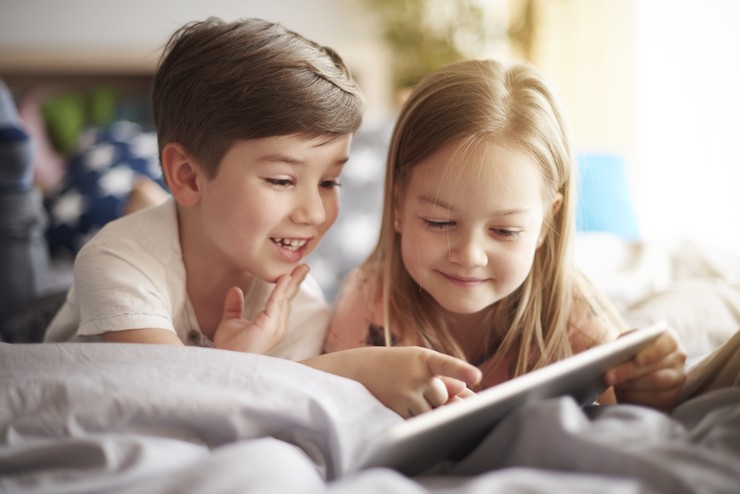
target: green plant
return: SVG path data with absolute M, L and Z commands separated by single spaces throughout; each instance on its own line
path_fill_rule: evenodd
M 468 47 L 482 45 L 494 34 L 486 29 L 484 10 L 479 1 L 470 0 L 366 0 L 367 5 L 376 13 L 381 24 L 384 38 L 392 51 L 394 86 L 400 88 L 412 86 L 427 74 L 445 65 L 469 57 Z
M 510 22 L 506 21 L 492 22 L 486 7 L 505 0 L 365 0 L 367 6 L 376 14 L 381 25 L 384 38 L 392 52 L 393 85 L 398 89 L 411 87 L 427 74 L 445 65 L 468 58 L 477 57 L 493 44 L 507 42 L 520 50 L 526 59 L 530 47 L 534 20 L 534 0 L 520 0 L 517 4 L 521 14 Z

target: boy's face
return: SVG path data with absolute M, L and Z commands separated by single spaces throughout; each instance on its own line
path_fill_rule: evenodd
M 314 250 L 338 215 L 340 174 L 349 155 L 351 135 L 325 136 L 314 138 L 292 135 L 254 139 L 235 143 L 222 159 L 217 175 L 203 184 L 200 207 L 205 238 L 209 240 L 213 254 L 225 261 L 229 267 L 239 271 L 247 271 L 269 282 L 274 282 L 281 275 L 289 272 Z

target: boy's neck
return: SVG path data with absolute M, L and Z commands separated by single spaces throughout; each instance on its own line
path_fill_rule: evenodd
M 218 262 L 222 258 L 218 253 L 211 250 L 208 243 L 202 241 L 203 235 L 193 222 L 187 211 L 182 211 L 178 206 L 178 219 L 180 243 L 186 275 L 186 290 L 202 332 L 211 339 L 222 317 L 224 300 L 227 290 L 234 285 L 242 289 L 246 297 L 257 280 L 254 274 L 244 271 L 237 271 L 231 266 L 224 262 Z

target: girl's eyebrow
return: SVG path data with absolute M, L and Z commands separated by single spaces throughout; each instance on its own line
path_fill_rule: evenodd
M 452 205 L 436 197 L 424 195 L 418 197 L 419 201 L 426 203 L 452 211 L 456 211 L 456 208 Z M 529 213 L 531 208 L 519 207 L 521 208 L 513 208 L 502 210 L 491 211 L 489 214 L 493 216 L 506 216 Z

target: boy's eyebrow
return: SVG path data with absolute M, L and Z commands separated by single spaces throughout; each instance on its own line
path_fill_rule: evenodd
M 456 211 L 456 208 L 452 205 L 436 197 L 424 195 L 418 197 L 419 201 L 427 203 L 436 206 L 451 210 L 452 211 Z M 498 216 L 506 216 L 525 213 L 531 212 L 529 208 L 521 208 L 514 208 L 492 212 L 491 214 Z
M 284 163 L 297 165 L 304 164 L 305 161 L 286 154 L 280 153 L 274 153 L 272 154 L 264 155 L 256 159 L 260 162 L 273 163 Z M 336 166 L 346 164 L 349 159 L 349 156 L 345 156 L 333 162 Z

